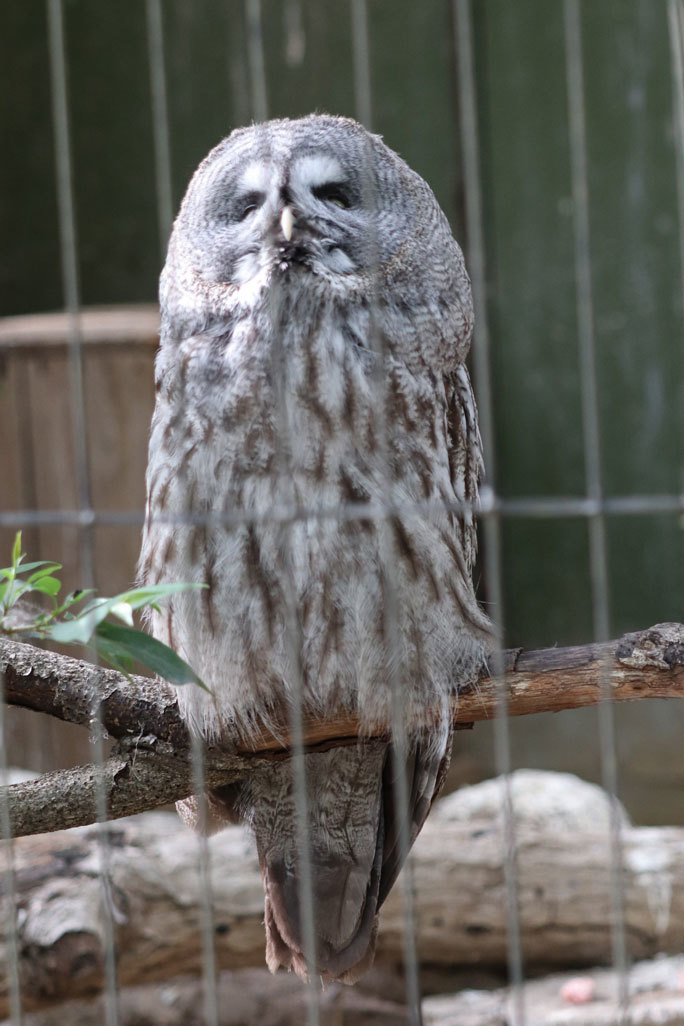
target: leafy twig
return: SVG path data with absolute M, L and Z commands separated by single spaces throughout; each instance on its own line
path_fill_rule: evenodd
M 21 553 L 21 532 L 17 532 L 13 544 L 11 566 L 0 569 L 0 632 L 11 636 L 54 641 L 63 644 L 93 647 L 97 657 L 124 673 L 132 672 L 135 660 L 173 684 L 193 683 L 205 688 L 204 684 L 188 664 L 170 648 L 134 626 L 133 611 L 146 607 L 158 608 L 158 603 L 176 593 L 206 585 L 189 583 L 168 584 L 132 589 L 110 598 L 95 597 L 92 590 L 73 591 L 61 602 L 57 599 L 63 583 L 56 574 L 62 569 L 61 564 L 48 561 L 24 562 L 25 555 Z M 52 606 L 47 609 L 29 605 L 26 600 L 33 593 L 45 596 Z M 115 617 L 123 623 L 111 622 L 109 616 Z

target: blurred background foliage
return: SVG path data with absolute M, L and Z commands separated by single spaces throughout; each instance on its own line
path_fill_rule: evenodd
M 476 0 L 472 6 L 496 425 L 497 491 L 504 497 L 585 495 L 566 57 L 562 0 Z M 594 327 L 597 350 L 603 487 L 606 495 L 680 494 L 684 488 L 684 416 L 683 211 L 679 210 L 673 74 L 667 0 L 586 0 L 581 4 Z M 142 0 L 64 0 L 81 297 L 84 306 L 154 302 L 161 263 L 146 11 Z M 63 305 L 46 12 L 40 0 L 5 5 L 0 40 L 0 130 L 4 142 L 0 173 L 0 316 L 56 311 Z M 430 182 L 466 251 L 454 12 L 448 0 L 368 0 L 372 127 Z M 174 210 L 197 162 L 220 138 L 252 117 L 247 15 L 243 0 L 162 0 Z M 586 520 L 578 518 L 534 519 L 506 517 L 503 527 L 506 643 L 534 647 L 585 642 L 593 635 Z M 297 115 L 314 110 L 356 115 L 351 5 L 334 0 L 261 0 L 269 116 Z M 612 634 L 684 617 L 684 525 L 679 515 L 608 516 L 607 526 Z M 684 709 L 641 703 L 616 710 L 623 796 L 637 820 L 684 822 Z M 105 370 L 92 371 L 91 415 L 102 438 L 98 460 L 112 459 L 112 480 L 99 499 L 113 508 L 139 509 L 151 392 L 149 355 L 129 354 L 130 366 L 110 355 Z M 515 764 L 564 769 L 600 780 L 600 755 L 595 711 L 511 723 Z M 25 412 L 15 410 L 20 440 L 33 430 L 34 490 L 3 488 L 2 508 L 20 508 L 41 492 L 38 450 L 71 446 L 67 416 L 64 436 L 50 426 L 49 406 L 26 427 Z M 107 592 L 126 586 L 133 577 L 138 528 L 103 528 L 100 551 Z M 459 735 L 455 763 L 458 779 L 475 779 L 493 770 L 491 731 L 480 726 L 471 736 Z M 76 532 L 72 529 L 34 535 L 39 548 L 71 536 L 77 561 Z M 0 413 L 17 391 L 7 374 L 0 382 Z M 34 346 L 34 371 L 16 370 L 16 382 L 47 372 Z M 70 561 L 54 550 L 29 552 L 29 557 Z M 141 414 L 134 426 L 128 413 L 132 395 Z M 39 405 L 40 385 L 33 382 L 33 402 Z M 58 744 L 50 758 L 68 759 Z

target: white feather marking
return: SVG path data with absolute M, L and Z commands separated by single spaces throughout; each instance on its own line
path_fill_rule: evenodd
M 272 164 L 259 161 L 248 164 L 243 171 L 239 181 L 239 188 L 245 191 L 255 191 L 266 192 L 275 172 Z
M 327 154 L 319 153 L 319 154 L 303 156 L 293 164 L 290 179 L 292 187 L 296 190 L 305 190 L 331 182 L 339 181 L 344 175 L 341 165 L 335 158 Z

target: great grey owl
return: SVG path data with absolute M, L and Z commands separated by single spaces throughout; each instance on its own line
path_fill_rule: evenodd
M 179 689 L 178 703 L 190 727 L 206 739 L 230 744 L 261 726 L 281 731 L 300 692 L 305 716 L 357 713 L 368 737 L 361 743 L 305 754 L 316 970 L 324 979 L 356 980 L 372 962 L 378 913 L 402 865 L 396 805 L 396 766 L 385 736 L 398 702 L 405 733 L 409 844 L 417 837 L 446 770 L 451 736 L 450 698 L 478 675 L 490 641 L 490 623 L 477 605 L 471 578 L 476 542 L 472 512 L 482 465 L 475 405 L 466 367 L 473 317 L 469 282 L 461 252 L 430 189 L 383 141 L 350 119 L 315 115 L 238 129 L 211 151 L 193 176 L 174 226 L 160 288 L 162 323 L 147 477 L 148 509 L 139 571 L 143 582 L 202 581 L 209 588 L 180 594 L 152 616 L 152 631 L 193 665 L 214 695 L 192 686 Z M 265 890 L 266 960 L 272 971 L 283 965 L 305 975 L 296 799 L 289 761 L 281 761 L 209 796 L 211 830 L 239 818 L 254 830 Z M 192 798 L 180 810 L 190 822 L 196 818 Z

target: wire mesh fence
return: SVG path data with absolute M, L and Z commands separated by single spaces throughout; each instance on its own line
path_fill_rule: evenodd
M 586 527 L 590 640 L 604 641 L 614 632 L 612 560 L 632 558 L 615 540 L 612 524 L 617 519 L 666 518 L 669 532 L 684 512 L 681 408 L 662 411 L 671 396 L 682 398 L 682 306 L 684 274 L 684 10 L 681 0 L 662 0 L 655 15 L 635 0 L 627 16 L 613 9 L 619 33 L 642 31 L 669 42 L 669 100 L 661 104 L 678 212 L 655 229 L 679 247 L 679 293 L 670 296 L 671 322 L 679 333 L 645 383 L 645 459 L 652 458 L 664 430 L 675 434 L 656 487 L 617 489 L 622 474 L 612 470 L 606 482 L 605 455 L 614 427 L 606 428 L 606 357 L 597 351 L 613 329 L 603 305 L 597 301 L 595 257 L 606 260 L 592 197 L 594 170 L 589 147 L 598 129 L 590 123 L 595 15 L 577 0 L 552 3 L 554 21 L 541 24 L 542 43 L 562 54 L 564 64 L 569 195 L 561 213 L 571 224 L 574 310 L 571 316 L 577 366 L 579 414 L 573 442 L 581 451 L 583 485 L 573 494 L 535 494 L 511 486 L 505 462 L 511 450 L 510 422 L 502 426 L 496 409 L 508 365 L 499 350 L 507 334 L 504 269 L 500 259 L 494 272 L 488 262 L 500 239 L 493 236 L 488 217 L 503 231 L 506 217 L 488 207 L 486 191 L 492 175 L 492 135 L 482 146 L 483 100 L 493 74 L 491 64 L 479 69 L 483 51 L 507 20 L 519 16 L 521 33 L 539 6 L 519 0 L 504 16 L 501 5 L 455 0 L 429 8 L 426 19 L 447 19 L 462 172 L 463 226 L 475 308 L 473 371 L 487 475 L 475 511 L 481 524 L 484 590 L 497 641 L 489 663 L 494 676 L 502 676 L 504 638 L 516 641 L 505 615 L 516 603 L 507 583 L 508 524 L 576 520 Z M 90 480 L 94 472 L 88 441 L 87 349 L 83 334 L 77 201 L 79 182 L 72 158 L 74 135 L 63 0 L 47 0 L 47 14 L 60 257 L 69 373 L 68 405 L 74 473 L 73 503 L 59 508 L 27 508 L 23 502 L 3 502 L 1 528 L 75 528 L 80 584 L 89 588 L 96 579 L 96 531 L 104 527 L 140 528 L 145 517 L 142 509 L 97 508 Z M 428 518 L 441 512 L 462 513 L 469 503 L 428 500 L 409 502 L 394 495 L 387 447 L 379 444 L 385 463 L 382 500 L 305 507 L 298 503 L 287 462 L 291 426 L 287 394 L 276 388 L 280 473 L 277 501 L 261 511 L 233 509 L 183 516 L 183 523 L 207 528 L 259 522 L 279 524 L 282 565 L 289 566 L 292 525 L 321 520 L 343 523 L 371 517 L 377 525 L 386 606 L 389 664 L 397 665 L 396 573 L 386 527 L 397 514 Z M 283 112 L 268 71 L 274 23 L 283 17 L 286 56 L 296 66 L 304 61 L 300 51 L 317 19 L 334 16 L 322 6 L 318 13 L 294 0 L 278 5 L 246 0 L 239 13 L 244 32 L 243 62 L 233 61 L 243 79 L 236 93 L 257 123 Z M 158 237 L 163 251 L 170 232 L 176 185 L 172 156 L 175 129 L 170 112 L 167 8 L 157 0 L 145 0 L 145 20 Z M 302 697 L 301 642 L 295 589 L 284 574 L 291 674 L 295 685 L 289 714 L 301 879 L 300 910 L 306 963 L 316 965 L 314 891 L 311 876 Z M 514 763 L 503 689 L 493 739 L 496 769 L 501 778 L 509 975 L 515 996 L 512 1014 L 516 1026 L 528 1022 L 523 998 L 525 971 L 516 879 L 516 823 L 508 775 Z M 420 974 L 416 946 L 408 828 L 409 793 L 399 678 L 394 674 L 393 728 L 399 844 L 407 869 L 404 876 L 404 973 L 409 1022 L 421 1023 Z M 377 4 L 351 0 L 345 13 L 353 112 L 368 128 L 378 129 L 383 109 L 374 94 L 374 73 L 384 57 L 376 24 Z M 116 954 L 117 921 L 108 883 L 109 860 L 106 799 L 101 789 L 98 802 L 101 897 L 105 935 L 106 1022 L 119 1023 Z M 621 982 L 617 999 L 624 1022 L 628 1013 L 628 950 L 623 909 L 621 827 L 616 800 L 611 825 L 613 966 Z M 203 887 L 202 926 L 206 1023 L 221 1022 L 217 997 L 210 847 L 202 836 L 198 841 L 198 869 Z M 22 1022 L 20 939 L 16 927 L 11 835 L 5 797 L 0 816 L 9 858 L 5 879 L 10 912 L 8 955 L 12 1024 Z M 615 800 L 619 790 L 617 729 L 611 701 L 598 706 L 597 744 L 603 787 Z M 637 120 L 648 116 L 645 94 L 651 87 L 652 64 L 637 54 L 633 79 L 622 83 Z M 637 216 L 649 183 L 637 162 L 626 185 L 633 202 L 624 219 Z M 650 311 L 652 280 L 629 267 L 638 302 Z M 101 766 L 105 756 L 99 710 L 94 709 L 92 757 Z M 320 1022 L 320 991 L 311 972 L 307 1022 Z M 377 375 L 377 435 L 384 438 L 385 381 Z M 273 381 L 287 382 L 287 353 L 273 351 Z M 204 755 L 200 744 L 192 749 L 195 779 L 201 791 Z M 664 586 L 669 601 L 681 597 L 681 574 L 675 587 Z M 368 340 L 382 357 L 382 338 Z M 7 745 L 2 746 L 2 771 L 7 772 Z M 603 693 L 610 698 L 610 678 L 606 671 Z M 676 538 L 669 551 L 681 554 L 681 540 Z M 543 387 L 553 395 L 556 382 L 546 380 Z M 262 147 L 267 155 L 271 144 L 266 130 Z M 522 300 L 534 306 L 535 289 Z M 534 157 L 521 153 L 522 166 Z

